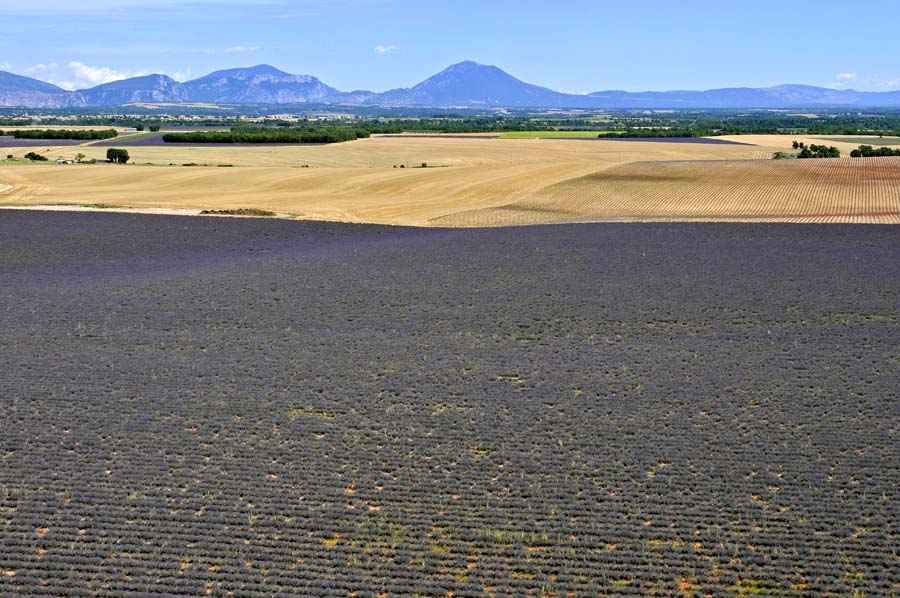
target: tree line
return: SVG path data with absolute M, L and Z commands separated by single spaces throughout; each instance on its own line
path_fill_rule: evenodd
M 900 156 L 900 149 L 894 149 L 887 147 L 883 147 L 875 148 L 870 145 L 860 145 L 858 149 L 852 151 L 850 155 L 852 158 L 869 157 L 881 157 Z
M 107 130 L 26 130 L 0 131 L 0 136 L 10 136 L 19 139 L 54 140 L 102 140 L 114 138 L 118 136 L 117 130 L 112 129 Z
M 163 140 L 167 143 L 220 143 L 224 144 L 237 143 L 285 144 L 304 143 L 339 143 L 369 137 L 369 130 L 345 127 L 308 129 L 302 128 L 236 127 L 228 131 L 201 131 L 181 133 L 168 133 L 163 135 Z
M 689 138 L 710 136 L 714 134 L 710 131 L 696 130 L 681 128 L 628 128 L 612 132 L 603 132 L 598 135 L 599 138 L 608 139 L 651 138 Z

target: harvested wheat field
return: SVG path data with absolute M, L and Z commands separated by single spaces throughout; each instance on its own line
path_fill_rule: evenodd
M 226 164 L 236 167 L 330 168 L 387 169 L 402 165 L 415 170 L 423 161 L 433 168 L 455 168 L 517 164 L 574 164 L 593 163 L 595 168 L 640 160 L 664 160 L 723 159 L 727 156 L 737 159 L 768 157 L 775 151 L 789 149 L 792 138 L 785 138 L 777 145 L 769 145 L 769 138 L 761 145 L 748 138 L 741 142 L 724 145 L 690 143 L 661 143 L 556 139 L 506 139 L 469 136 L 443 136 L 406 135 L 402 136 L 376 136 L 355 141 L 328 145 L 308 144 L 271 145 L 203 145 L 175 144 L 126 146 L 131 156 L 131 166 L 180 167 L 185 163 L 213 167 Z M 88 160 L 105 158 L 108 146 L 118 140 L 109 140 L 101 145 L 97 142 L 87 142 L 74 148 L 47 147 L 45 155 L 52 160 L 61 155 L 70 155 L 75 151 L 83 153 Z M 21 148 L 0 146 L 3 154 L 11 153 L 19 158 L 29 151 L 40 149 L 31 144 L 22 144 Z
M 228 147 L 167 146 L 129 147 L 133 163 L 125 166 L 104 165 L 27 165 L 22 163 L 0 166 L 0 184 L 12 185 L 12 190 L 0 195 L 0 205 L 95 204 L 141 208 L 196 209 L 262 209 L 309 219 L 428 226 L 431 220 L 461 211 L 500 206 L 540 194 L 545 187 L 622 163 L 644 160 L 715 160 L 727 155 L 747 159 L 760 155 L 760 147 L 745 145 L 724 146 L 696 144 L 446 138 L 392 138 L 382 137 L 326 146 Z M 89 158 L 105 157 L 106 148 L 84 145 L 77 148 Z M 45 153 L 52 161 L 55 156 L 74 153 L 73 148 L 48 148 Z
M 873 158 L 869 159 L 843 159 L 716 162 L 642 162 L 609 169 L 549 186 L 534 197 L 499 207 L 461 212 L 434 220 L 432 224 L 444 226 L 494 226 L 606 220 L 733 221 L 823 223 L 900 223 L 900 158 Z
M 773 152 L 790 148 L 791 136 L 748 136 L 733 139 L 741 144 L 664 143 L 597 140 L 534 140 L 406 137 L 382 137 L 326 146 L 262 146 L 256 147 L 138 146 L 129 148 L 134 165 L 31 165 L 20 162 L 0 165 L 0 206 L 97 206 L 107 209 L 167 210 L 193 214 L 205 210 L 265 210 L 293 218 L 422 226 L 494 226 L 587 220 L 740 220 L 818 222 L 896 222 L 898 210 L 898 160 L 854 161 L 770 161 Z M 77 151 L 92 159 L 105 156 L 106 148 L 87 144 L 72 148 L 47 148 L 42 152 L 51 159 Z

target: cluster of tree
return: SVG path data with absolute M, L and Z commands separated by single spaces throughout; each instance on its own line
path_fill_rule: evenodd
M 0 126 L 13 126 L 11 127 L 27 126 L 31 125 L 32 121 L 28 119 L 4 118 L 0 118 Z
M 111 148 L 107 150 L 107 161 L 118 164 L 126 164 L 130 158 L 129 154 L 127 150 Z
M 26 130 L 0 131 L 0 136 L 6 135 L 19 139 L 60 140 L 103 140 L 117 137 L 118 133 L 112 129 L 107 130 Z
M 797 157 L 801 159 L 820 158 L 840 158 L 841 155 L 839 149 L 833 146 L 829 146 L 813 144 L 807 145 L 804 142 L 793 141 L 793 149 L 799 149 L 800 151 Z
M 893 149 L 889 147 L 883 147 L 875 148 L 869 145 L 860 145 L 858 149 L 852 151 L 850 155 L 852 158 L 869 157 L 881 157 L 900 156 L 900 149 Z
M 344 127 L 310 129 L 300 128 L 268 128 L 236 127 L 228 131 L 203 131 L 183 133 L 168 133 L 163 136 L 163 140 L 168 143 L 252 143 L 273 144 L 282 143 L 286 144 L 301 143 L 339 143 L 369 137 L 371 133 L 364 129 Z
M 818 118 L 810 118 L 804 115 L 787 113 L 768 113 L 761 111 L 701 111 L 696 114 L 696 126 L 720 131 L 723 135 L 736 134 L 782 134 L 803 131 L 802 134 L 829 135 L 888 134 L 900 130 L 900 111 L 894 110 L 880 111 L 878 115 L 864 114 L 857 111 L 849 112 L 841 110 L 823 110 L 813 111 Z M 675 113 L 669 118 L 685 118 L 681 113 Z
M 35 161 L 35 162 L 39 161 L 43 162 L 44 161 L 48 161 L 47 157 L 32 151 L 24 155 L 25 160 Z

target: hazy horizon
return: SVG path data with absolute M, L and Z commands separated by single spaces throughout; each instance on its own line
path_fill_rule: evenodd
M 60 0 L 49 5 L 28 5 L 1 0 L 7 32 L 0 44 L 0 69 L 74 89 L 84 89 L 115 80 L 154 73 L 165 74 L 183 82 L 221 69 L 267 64 L 291 73 L 314 75 L 338 89 L 380 91 L 411 86 L 454 63 L 469 60 L 497 66 L 524 81 L 579 95 L 602 90 L 667 91 L 799 84 L 865 91 L 900 91 L 900 68 L 893 59 L 897 52 L 871 47 L 871 30 L 845 27 L 854 14 L 877 14 L 881 22 L 896 22 L 900 7 L 865 0 L 852 6 L 829 0 L 810 4 L 780 6 L 777 13 L 749 12 L 739 7 L 701 0 L 674 5 L 658 0 L 638 0 L 625 6 L 603 6 L 582 0 L 552 6 L 535 0 L 500 0 L 487 6 L 473 0 L 437 1 L 424 6 L 407 0 Z

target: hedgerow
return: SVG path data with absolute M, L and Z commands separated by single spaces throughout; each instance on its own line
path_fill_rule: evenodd
M 32 129 L 23 129 L 21 130 L 0 131 L 0 136 L 10 136 L 19 139 L 26 139 L 69 140 L 102 140 L 114 138 L 118 136 L 118 132 L 114 129 L 104 130 L 84 130 L 48 129 L 44 130 Z
M 229 131 L 202 131 L 183 133 L 168 133 L 163 135 L 163 140 L 168 143 L 201 143 L 220 144 L 243 143 L 282 143 L 286 144 L 299 143 L 339 143 L 369 137 L 369 132 L 361 129 L 345 128 L 326 128 L 316 129 L 294 128 L 266 128 L 236 127 Z

